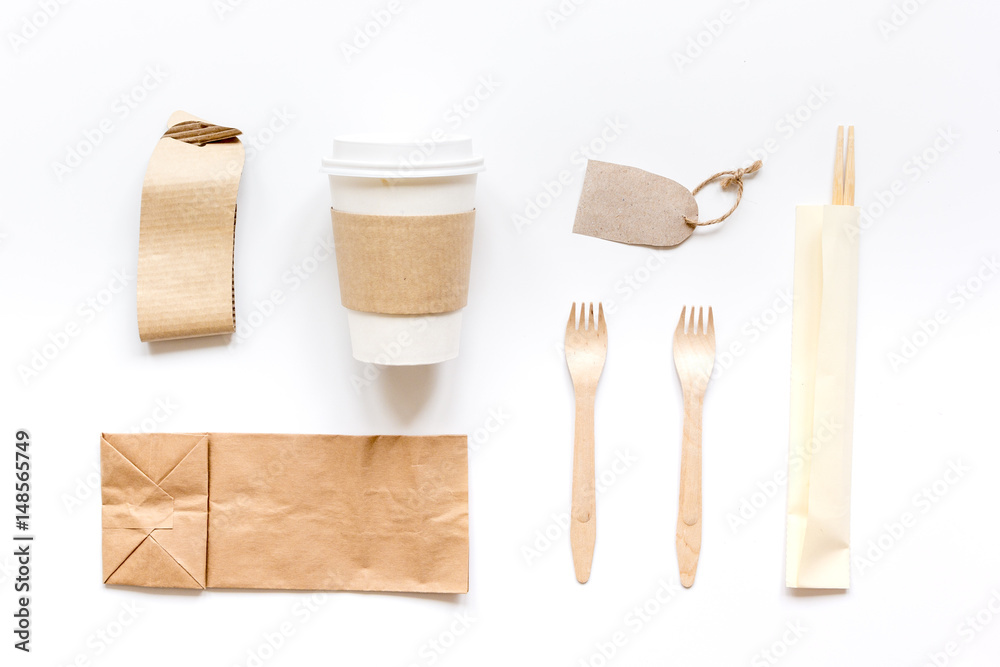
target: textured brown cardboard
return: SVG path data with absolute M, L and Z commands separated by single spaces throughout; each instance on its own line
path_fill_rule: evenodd
M 684 219 L 698 220 L 698 206 L 692 193 L 682 185 L 674 181 L 637 168 L 598 161 L 589 160 L 573 229 L 576 233 L 624 243 L 662 247 L 676 246 L 690 237 L 695 228 Z
M 338 590 L 468 593 L 468 473 L 466 436 L 370 436 L 238 434 L 103 434 L 101 444 L 104 583 L 152 587 Z
M 467 303 L 475 214 L 475 210 L 457 214 L 422 216 L 384 216 L 353 214 L 331 209 L 342 304 L 352 310 L 385 314 L 411 315 L 450 312 L 464 307 Z
M 202 145 L 167 136 L 159 140 L 147 167 L 142 194 L 137 282 L 137 306 L 140 340 L 148 341 L 232 333 L 235 329 L 233 258 L 237 191 L 244 162 L 244 148 L 238 139 L 229 136 L 231 128 L 216 128 L 225 131 L 215 135 L 229 137 Z M 174 112 L 168 123 L 170 127 L 201 120 L 184 112 Z M 201 136 L 211 140 L 212 133 Z

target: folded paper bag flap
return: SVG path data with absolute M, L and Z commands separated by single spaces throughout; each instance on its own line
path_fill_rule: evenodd
M 150 531 L 156 528 L 172 528 L 173 498 L 103 438 L 101 445 L 102 504 L 102 524 L 104 528 L 146 529 Z
M 125 434 L 102 436 L 102 502 L 104 581 L 110 584 L 165 587 L 204 588 L 206 566 L 208 477 L 208 436 L 204 434 Z
M 118 452 L 150 479 L 159 486 L 196 447 L 208 438 L 206 433 L 183 434 L 149 433 L 131 433 L 129 434 L 103 434 L 102 441 Z
M 173 530 L 155 530 L 151 537 L 204 589 L 206 580 L 208 513 L 208 460 L 209 436 L 200 438 L 198 443 L 189 453 L 160 483 L 161 488 L 174 497 Z
M 191 576 L 152 536 L 148 536 L 143 541 L 105 582 L 111 585 L 127 585 L 153 587 L 198 589 L 205 588 Z
M 106 584 L 139 546 L 142 542 L 148 538 L 149 532 L 143 529 L 105 528 L 102 531 L 102 562 L 103 570 L 102 579 Z

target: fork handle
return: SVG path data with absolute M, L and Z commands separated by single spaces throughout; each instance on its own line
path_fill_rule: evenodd
M 576 578 L 581 583 L 585 583 L 589 580 L 596 537 L 595 453 L 594 420 L 595 391 L 576 390 L 576 409 L 574 439 L 574 455 L 570 536 Z
M 681 582 L 684 587 L 689 587 L 693 584 L 697 568 L 701 545 L 702 489 L 702 417 L 703 395 L 686 395 L 684 397 L 684 416 L 679 503 L 676 539 L 676 545 Z

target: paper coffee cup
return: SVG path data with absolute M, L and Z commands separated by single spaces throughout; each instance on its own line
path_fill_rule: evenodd
M 427 216 L 465 213 L 474 209 L 477 174 L 484 170 L 483 158 L 474 154 L 471 139 L 466 137 L 446 137 L 437 141 L 398 140 L 376 135 L 358 135 L 335 138 L 332 156 L 323 160 L 321 171 L 329 175 L 332 209 L 352 214 L 382 216 Z M 362 362 L 386 365 L 415 365 L 436 363 L 458 357 L 463 312 L 459 310 L 433 314 L 395 315 L 348 310 L 348 321 L 354 358 Z

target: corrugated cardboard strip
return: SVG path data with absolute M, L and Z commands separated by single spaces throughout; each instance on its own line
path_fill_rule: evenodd
M 466 436 L 369 436 L 240 434 L 103 434 L 101 442 L 103 549 L 104 583 L 152 587 L 388 591 L 434 593 L 468 593 L 468 476 Z
M 790 444 L 789 449 L 786 586 L 798 588 L 847 589 L 850 582 L 850 510 L 858 275 L 859 207 L 838 205 L 797 207 L 795 249 Z
M 137 282 L 138 320 L 140 340 L 149 341 L 231 333 L 235 330 L 234 276 L 234 239 L 237 193 L 244 162 L 244 147 L 234 135 L 238 130 L 214 126 L 183 112 L 174 112 L 169 121 L 170 130 L 158 141 L 146 171 L 142 194 Z
M 371 313 L 411 315 L 450 312 L 464 307 L 467 303 L 475 214 L 474 210 L 459 214 L 426 216 L 381 216 L 352 214 L 331 209 L 342 304 L 349 309 Z

